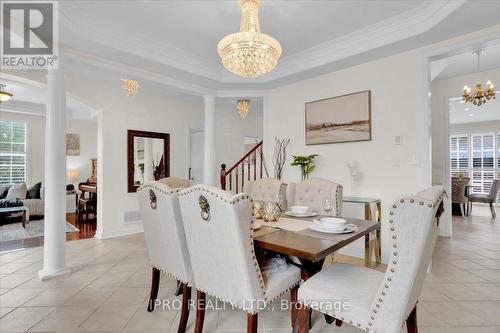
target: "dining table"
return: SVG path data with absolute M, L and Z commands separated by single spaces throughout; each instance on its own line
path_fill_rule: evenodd
M 321 270 L 327 256 L 332 254 L 346 246 L 361 238 L 365 237 L 365 266 L 371 267 L 371 256 L 372 252 L 369 249 L 371 242 L 370 238 L 375 233 L 378 244 L 381 244 L 380 239 L 381 221 L 366 220 L 344 217 L 346 224 L 351 224 L 356 226 L 354 231 L 346 233 L 329 233 L 312 230 L 310 227 L 317 222 L 313 221 L 327 216 L 319 216 L 297 218 L 299 217 L 282 216 L 275 222 L 263 222 L 261 219 L 256 221 L 258 228 L 254 230 L 254 246 L 258 249 L 269 251 L 279 254 L 289 256 L 296 257 L 299 261 L 302 267 L 302 279 L 305 281 Z M 325 319 L 329 324 L 335 321 L 333 317 L 325 315 Z M 340 321 L 336 323 L 340 326 Z
M 381 221 L 366 220 L 344 217 L 346 224 L 351 224 L 356 226 L 356 230 L 346 233 L 328 233 L 311 230 L 310 228 L 315 222 L 313 221 L 327 216 L 319 216 L 302 218 L 292 217 L 281 217 L 277 222 L 264 222 L 256 221 L 262 226 L 254 232 L 254 244 L 256 248 L 270 251 L 289 256 L 294 256 L 298 258 L 308 273 L 313 274 L 320 270 L 326 257 L 335 252 L 361 238 L 365 238 L 365 256 L 371 256 L 370 252 L 366 250 L 370 245 L 370 237 L 373 237 L 373 231 L 379 231 L 381 226 Z M 365 265 L 371 267 L 372 262 L 371 258 L 365 258 Z M 375 234 L 380 244 L 380 231 Z

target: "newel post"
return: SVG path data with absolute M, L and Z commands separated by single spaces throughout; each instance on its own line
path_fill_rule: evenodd
M 221 188 L 222 190 L 226 190 L 226 165 L 224 164 L 221 165 L 220 176 L 220 180 Z

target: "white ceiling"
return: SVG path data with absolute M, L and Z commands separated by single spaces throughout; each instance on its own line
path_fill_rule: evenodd
M 60 1 L 60 32 L 61 52 L 68 63 L 67 70 L 71 73 L 119 84 L 119 78 L 126 76 L 140 81 L 142 87 L 191 95 L 215 94 L 220 97 L 236 97 L 243 91 L 247 97 L 260 96 L 264 90 L 422 46 L 499 24 L 500 1 L 476 0 L 391 0 L 345 1 L 337 0 L 261 0 L 260 20 L 262 31 L 278 39 L 283 47 L 283 55 L 276 69 L 267 75 L 253 79 L 240 78 L 224 69 L 216 52 L 217 43 L 224 36 L 239 30 L 240 10 L 237 0 L 200 1 L 196 0 L 112 1 L 111 0 Z M 442 75 L 454 75 L 451 68 Z
M 500 121 L 500 100 L 490 100 L 485 104 L 481 106 L 475 106 L 470 103 L 465 103 L 459 99 L 450 102 L 450 124 L 454 124 L 473 123 L 477 122 Z M 497 96 L 500 95 L 500 91 L 497 92 Z
M 9 78 L 3 73 L 1 77 L 1 82 L 6 85 L 6 91 L 13 94 L 13 98 L 7 102 L 0 104 L 0 111 L 20 113 L 42 116 L 44 116 L 46 111 L 47 93 L 47 87 L 45 84 L 25 79 L 24 80 L 17 77 L 13 78 Z M 74 96 L 70 95 L 67 98 L 67 114 L 68 118 L 73 119 L 96 120 L 96 111 L 91 108 Z
M 271 0 L 261 0 L 260 20 L 262 31 L 278 39 L 281 43 L 284 51 L 278 67 L 270 73 L 254 80 L 241 78 L 223 69 L 216 51 L 216 45 L 223 36 L 239 30 L 240 10 L 237 0 L 203 1 L 61 1 L 61 40 L 65 54 L 74 61 L 71 70 L 84 72 L 90 63 L 100 69 L 94 74 L 99 75 L 102 69 L 112 70 L 122 75 L 126 74 L 142 81 L 146 80 L 198 95 L 215 92 L 223 95 L 235 90 L 255 91 L 271 88 L 320 74 L 446 39 L 497 24 L 500 11 L 500 1 L 433 0 L 429 1 L 402 0 L 378 1 L 299 0 L 295 1 Z
M 472 54 L 473 50 L 467 50 L 466 52 L 440 60 L 438 61 L 444 68 L 436 78 L 437 80 L 446 79 L 453 77 L 460 76 L 476 72 L 477 70 L 477 55 Z M 500 68 L 500 41 L 491 41 L 488 45 L 478 47 L 479 49 L 483 49 L 486 51 L 481 55 L 480 62 L 480 72 L 493 69 Z

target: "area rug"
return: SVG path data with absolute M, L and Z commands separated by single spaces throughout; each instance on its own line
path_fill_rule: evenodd
M 44 234 L 44 220 L 35 220 L 30 222 L 26 229 L 23 228 L 21 222 L 17 223 L 13 223 L 0 226 L 0 242 L 16 240 L 25 239 L 43 236 Z M 74 232 L 78 232 L 80 230 L 66 221 L 66 233 Z

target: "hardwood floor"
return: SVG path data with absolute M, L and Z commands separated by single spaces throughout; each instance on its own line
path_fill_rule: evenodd
M 76 220 L 76 214 L 72 213 L 66 213 L 66 221 L 79 229 L 79 232 L 66 233 L 66 240 L 69 241 L 82 239 L 93 238 L 95 234 L 96 228 L 96 222 L 92 220 L 87 222 L 88 221 L 78 222 Z M 43 236 L 32 238 L 12 241 L 0 242 L 0 252 L 10 251 L 27 248 L 41 246 L 44 240 Z

